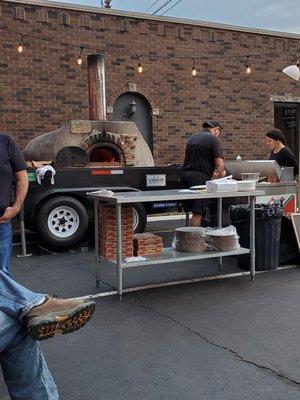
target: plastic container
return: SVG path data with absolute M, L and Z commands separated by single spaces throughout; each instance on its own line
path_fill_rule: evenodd
M 224 228 L 212 229 L 207 228 L 206 233 L 207 243 L 214 247 L 216 250 L 223 251 L 229 251 L 238 249 L 240 247 L 237 232 L 235 226 L 229 226 Z
M 256 224 L 255 235 L 256 257 L 256 270 L 270 270 L 278 268 L 279 264 L 280 243 L 281 225 L 281 221 L 283 213 L 282 209 L 277 204 L 271 205 L 259 204 L 255 206 L 255 220 Z M 243 205 L 238 206 L 230 206 L 230 214 L 231 222 L 236 228 L 239 236 L 240 245 L 243 247 L 250 248 L 250 210 L 249 206 Z M 250 267 L 250 259 L 249 255 L 242 255 L 238 257 L 239 267 L 248 271 Z
M 257 182 L 259 181 L 260 173 L 241 173 L 241 176 L 242 180 L 255 180 L 253 181 Z

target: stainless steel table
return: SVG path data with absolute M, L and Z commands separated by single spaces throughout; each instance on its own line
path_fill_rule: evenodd
M 264 195 L 264 191 L 258 190 L 253 191 L 223 192 L 216 193 L 195 191 L 169 190 L 158 190 L 156 191 L 126 192 L 116 193 L 112 196 L 99 195 L 90 193 L 89 195 L 94 201 L 95 235 L 95 262 L 96 280 L 97 286 L 99 286 L 100 276 L 101 258 L 99 254 L 99 202 L 115 204 L 116 208 L 117 224 L 117 260 L 112 262 L 118 267 L 118 285 L 117 289 L 106 293 L 109 295 L 117 294 L 121 297 L 123 292 L 129 292 L 152 287 L 167 286 L 171 284 L 177 284 L 197 281 L 197 278 L 182 281 L 170 282 L 165 282 L 123 289 L 123 269 L 144 265 L 158 264 L 209 258 L 219 258 L 221 263 L 221 257 L 244 254 L 250 254 L 250 273 L 251 281 L 254 281 L 255 273 L 255 197 Z M 147 260 L 135 262 L 125 262 L 122 258 L 122 221 L 121 217 L 123 204 L 160 201 L 181 200 L 204 199 L 218 199 L 218 225 L 222 227 L 222 198 L 237 197 L 248 197 L 250 204 L 250 249 L 242 248 L 231 251 L 215 251 L 199 253 L 191 253 L 179 252 L 171 248 L 165 248 L 160 256 L 152 256 Z M 234 275 L 245 275 L 245 272 L 241 272 Z

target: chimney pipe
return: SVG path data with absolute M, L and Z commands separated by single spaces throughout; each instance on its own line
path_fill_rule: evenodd
M 89 98 L 89 102 L 90 120 L 106 120 L 106 103 L 105 80 L 105 60 L 104 55 L 100 54 L 95 54 L 93 55 L 89 55 L 87 59 L 88 77 Z

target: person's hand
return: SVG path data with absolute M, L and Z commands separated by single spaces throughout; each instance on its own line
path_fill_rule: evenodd
M 218 179 L 226 176 L 226 171 L 224 170 L 222 171 L 216 170 L 213 175 L 213 179 Z
M 14 206 L 10 207 L 8 207 L 6 208 L 4 213 L 0 218 L 0 223 L 4 223 L 8 222 L 13 218 L 19 213 L 19 211 L 21 210 Z

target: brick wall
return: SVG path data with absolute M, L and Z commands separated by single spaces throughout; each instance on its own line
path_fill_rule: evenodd
M 224 122 L 226 127 L 222 140 L 225 156 L 231 158 L 239 153 L 244 157 L 263 158 L 267 153 L 264 144 L 264 132 L 273 125 L 273 106 L 269 96 L 283 96 L 287 93 L 300 97 L 299 84 L 288 79 L 280 72 L 283 67 L 294 62 L 300 47 L 300 40 L 281 37 L 162 21 L 120 16 L 108 13 L 87 12 L 46 6 L 31 5 L 0 0 L 0 26 L 24 33 L 79 45 L 88 45 L 92 48 L 103 50 L 106 55 L 106 73 L 107 105 L 112 106 L 119 95 L 127 91 L 130 83 L 137 84 L 137 90 L 149 100 L 151 107 L 160 109 L 158 115 L 153 115 L 154 157 L 157 164 L 182 161 L 187 138 L 199 127 L 203 119 L 215 117 Z M 0 79 L 1 83 L 0 100 L 0 131 L 5 131 L 13 135 L 22 147 L 33 137 L 52 130 L 70 119 L 89 119 L 86 63 L 81 68 L 76 65 L 79 49 L 25 37 L 24 52 L 20 55 L 15 51 L 20 37 L 0 29 Z M 270 55 L 250 59 L 253 73 L 247 77 L 244 72 L 245 61 L 234 57 L 248 52 L 275 53 Z M 150 58 L 142 60 L 145 73 L 139 75 L 136 71 L 137 59 L 135 53 L 149 54 Z M 197 63 L 198 75 L 194 78 L 190 77 L 193 57 L 204 57 Z M 111 50 L 121 51 L 125 54 L 112 54 Z M 229 56 L 218 60 L 217 55 Z M 284 49 L 289 53 L 276 54 Z M 172 59 L 174 55 L 184 57 Z

